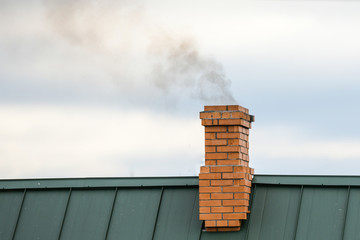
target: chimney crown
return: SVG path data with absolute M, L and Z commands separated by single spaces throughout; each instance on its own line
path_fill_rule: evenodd
M 222 105 L 218 106 L 205 106 L 204 111 L 200 112 L 200 117 L 203 126 L 241 126 L 247 128 L 251 128 L 251 122 L 254 122 L 254 116 L 249 115 L 249 110 L 245 108 L 238 105 Z

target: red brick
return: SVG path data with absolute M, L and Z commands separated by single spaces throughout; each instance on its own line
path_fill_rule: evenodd
M 221 146 L 217 147 L 217 152 L 239 152 L 240 150 L 240 146 Z
M 251 128 L 251 123 L 245 120 L 241 120 L 241 125 L 247 128 Z
M 240 227 L 224 227 L 222 228 L 220 227 L 216 229 L 218 230 L 216 231 L 223 232 L 236 231 L 240 231 Z
M 224 119 L 231 118 L 231 116 L 232 112 L 222 112 L 221 117 L 222 118 Z
M 237 186 L 244 186 L 251 187 L 251 181 L 250 181 L 246 179 L 236 179 L 235 181 L 234 179 L 234 184 L 232 185 Z
M 221 138 L 220 139 L 224 138 L 231 139 L 240 138 L 241 136 L 239 132 L 235 132 L 237 133 L 219 133 L 217 134 L 217 138 Z
M 205 227 L 205 231 L 208 232 L 218 232 L 217 228 L 218 229 L 219 228 L 215 227 Z
M 210 194 L 209 193 L 201 194 L 200 192 L 199 197 L 199 199 L 202 200 L 210 200 Z
M 209 126 L 216 125 L 218 124 L 214 124 L 212 119 L 203 119 L 202 118 L 201 123 L 203 126 Z
M 212 152 L 216 152 L 216 147 L 214 146 L 205 146 L 205 153 Z
M 240 145 L 240 142 L 241 140 L 237 138 L 233 139 L 229 139 L 228 141 L 228 145 Z
M 225 179 L 234 179 L 245 178 L 245 174 L 243 173 L 222 173 L 222 178 Z
M 238 105 L 228 105 L 228 110 L 232 110 L 234 111 L 238 110 L 243 112 L 248 113 L 248 109 Z
M 206 160 L 205 158 L 205 165 L 209 166 L 213 165 L 217 165 L 216 160 Z
M 242 207 L 234 207 L 234 212 L 239 213 L 239 212 L 242 213 L 247 213 L 248 211 L 248 207 L 246 206 Z
M 249 173 L 250 173 L 250 168 L 243 166 L 235 166 L 234 168 L 234 172 Z
M 233 180 L 211 180 L 211 186 L 229 186 L 233 185 Z
M 201 166 L 200 168 L 200 172 L 203 173 L 209 173 L 210 171 L 210 167 L 205 166 Z
M 199 206 L 221 206 L 221 200 L 200 200 L 199 202 Z
M 233 182 L 233 186 L 244 186 L 245 184 L 245 179 L 234 179 Z
M 205 153 L 205 159 L 211 160 L 214 159 L 227 159 L 227 153 Z
M 233 207 L 211 207 L 211 212 L 214 213 L 230 213 L 234 212 L 234 211 Z
M 249 162 L 245 160 L 241 160 L 240 163 L 240 165 L 245 166 L 249 167 L 247 166 L 249 166 Z M 244 155 L 243 156 L 244 158 Z
M 217 160 L 217 165 L 240 165 L 241 161 L 239 160 Z
M 223 206 L 246 206 L 250 203 L 246 200 L 223 200 L 222 203 Z
M 214 220 L 215 221 L 211 221 L 207 220 L 206 222 L 205 220 L 205 226 L 208 227 L 215 227 L 216 225 L 216 221 Z
M 229 220 L 228 222 L 228 226 L 236 227 L 240 227 L 241 226 L 241 222 L 238 220 Z
M 200 220 L 217 220 L 222 219 L 222 214 L 200 214 L 199 217 Z
M 227 105 L 227 110 L 232 111 L 238 111 L 240 106 L 238 105 Z
M 250 188 L 245 186 L 230 186 L 228 187 L 223 187 L 223 192 L 235 192 L 239 193 L 243 192 L 250 193 Z
M 216 139 L 216 133 L 205 133 L 205 139 Z
M 249 114 L 249 110 L 246 108 L 239 106 L 240 110 L 241 111 L 246 113 Z
M 216 226 L 220 227 L 224 227 L 228 226 L 228 221 L 226 220 L 220 220 L 216 221 Z
M 240 118 L 245 119 L 249 119 L 249 117 L 247 117 L 248 115 L 242 112 L 236 111 L 237 112 L 232 112 L 232 118 L 237 118 L 235 119 Z
M 216 227 L 207 227 L 205 228 L 206 232 L 217 232 L 218 230 L 218 228 Z
M 199 174 L 199 178 L 200 180 L 213 179 L 221 179 L 221 173 L 201 173 Z
M 200 119 L 210 119 L 217 118 L 221 118 L 221 113 L 219 112 L 200 112 Z
M 220 133 L 221 132 L 227 132 L 228 129 L 227 126 L 206 126 L 205 129 L 205 133 L 212 132 Z
M 227 213 L 223 214 L 223 219 L 246 219 L 247 217 L 246 213 Z
M 251 119 L 250 115 L 246 114 L 244 114 L 244 119 L 250 123 L 251 125 L 252 117 Z M 254 119 L 254 118 L 253 117 L 253 119 Z
M 242 121 L 244 120 L 241 119 L 220 119 L 219 121 L 219 125 L 242 125 Z
M 249 180 L 245 179 L 246 180 L 242 180 L 244 181 L 243 185 L 248 187 L 251 188 L 252 184 L 253 183 Z
M 245 154 L 248 154 L 248 149 L 244 147 L 241 147 L 241 152 Z
M 199 213 L 210 213 L 210 207 L 199 207 Z
M 250 195 L 247 193 L 234 193 L 234 199 L 241 199 L 245 201 L 246 201 L 250 199 Z M 243 205 L 248 205 L 248 202 L 245 204 Z
M 251 191 L 251 187 L 245 186 L 244 187 L 244 191 L 245 193 L 249 193 L 250 195 Z
M 210 186 L 210 180 L 199 180 L 199 186 Z
M 242 153 L 238 152 L 231 152 L 229 153 L 228 154 L 228 159 L 242 159 L 243 155 Z
M 215 105 L 213 106 L 204 106 L 204 110 L 207 111 L 226 111 L 228 106 L 226 105 Z
M 243 132 L 242 129 L 242 127 L 238 126 L 228 126 L 228 132 Z
M 217 193 L 221 192 L 221 187 L 200 187 L 199 189 L 199 193 Z
M 240 139 L 246 141 L 248 141 L 248 135 L 241 133 L 240 134 Z
M 223 145 L 227 145 L 227 140 L 223 139 L 219 140 L 205 140 L 205 145 L 211 146 L 218 145 L 218 146 Z
M 239 133 L 240 135 L 239 139 L 240 138 L 242 140 L 247 141 L 247 135 L 243 134 L 244 133 Z
M 233 199 L 233 193 L 211 193 L 211 199 Z
M 240 141 L 239 145 L 243 147 L 248 148 L 249 147 L 249 143 L 243 140 L 240 140 Z
M 231 166 L 212 166 L 210 169 L 210 170 L 212 173 L 215 172 L 233 172 L 233 167 Z

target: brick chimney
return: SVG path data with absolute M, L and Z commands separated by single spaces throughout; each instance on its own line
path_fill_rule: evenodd
M 249 212 L 249 202 L 253 169 L 249 168 L 249 158 L 248 154 L 249 144 L 248 139 L 249 133 L 254 117 L 248 114 L 248 109 L 242 107 L 237 105 L 224 105 L 220 106 L 205 106 L 203 112 L 200 112 L 200 117 L 205 128 L 205 166 L 202 165 L 199 176 L 199 202 L 200 220 L 204 220 L 206 231 L 240 231 L 241 220 L 246 220 Z

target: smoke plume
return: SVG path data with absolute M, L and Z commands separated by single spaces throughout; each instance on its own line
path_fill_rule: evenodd
M 192 97 L 206 102 L 210 101 L 228 103 L 235 103 L 235 100 L 230 90 L 231 81 L 227 79 L 222 65 L 213 58 L 204 56 L 199 52 L 197 47 L 192 39 L 184 38 L 175 38 L 164 33 L 154 40 L 150 48 L 151 55 L 156 61 L 152 69 L 152 80 L 157 87 L 165 91 L 165 92 L 177 87 L 189 89 Z
M 107 64 L 103 71 L 109 71 L 109 75 L 117 77 L 115 82 L 130 81 L 129 77 L 123 75 L 131 64 L 139 64 L 130 57 L 136 55 L 138 60 L 145 62 L 147 71 L 139 78 L 150 80 L 151 84 L 165 94 L 170 94 L 175 91 L 185 93 L 190 97 L 206 103 L 236 103 L 230 89 L 231 81 L 227 78 L 222 65 L 213 58 L 200 52 L 194 40 L 190 37 L 174 33 L 170 34 L 168 30 L 152 21 L 151 17 L 147 16 L 142 7 L 138 5 L 124 2 L 104 2 L 76 0 L 74 1 L 59 1 L 45 2 L 48 23 L 53 31 L 71 44 L 81 47 L 101 56 L 109 62 L 119 59 L 128 64 L 119 64 L 113 63 Z M 132 81 L 140 81 L 133 78 Z

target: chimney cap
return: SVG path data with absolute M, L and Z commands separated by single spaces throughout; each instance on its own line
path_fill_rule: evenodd
M 214 105 L 210 106 L 204 106 L 204 111 L 200 112 L 200 119 L 202 119 L 202 126 L 221 125 L 242 125 L 248 128 L 251 128 L 251 122 L 255 122 L 255 117 L 249 114 L 249 110 L 241 106 L 237 105 Z
M 212 105 L 210 106 L 204 106 L 204 111 L 239 111 L 244 112 L 248 114 L 249 112 L 249 110 L 248 109 L 243 107 L 239 105 Z

